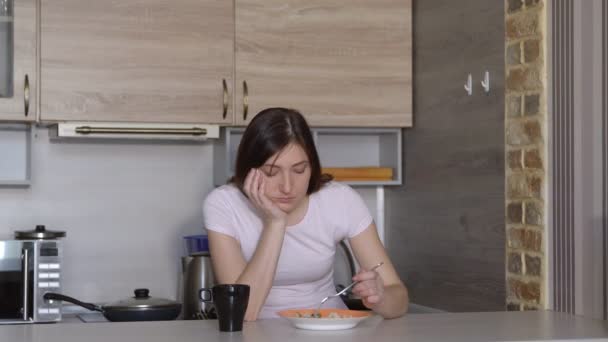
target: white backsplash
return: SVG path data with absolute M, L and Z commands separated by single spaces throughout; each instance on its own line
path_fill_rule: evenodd
M 14 230 L 33 229 L 36 224 L 45 224 L 49 230 L 65 230 L 62 282 L 64 293 L 85 301 L 98 302 L 112 301 L 130 296 L 134 288 L 147 287 L 155 297 L 175 298 L 178 292 L 181 256 L 183 252 L 182 235 L 202 233 L 203 220 L 201 207 L 204 197 L 213 188 L 212 175 L 213 143 L 195 144 L 176 143 L 104 142 L 51 142 L 48 138 L 48 129 L 39 128 L 34 136 L 31 152 L 31 186 L 27 188 L 14 188 L 0 187 L 0 239 L 11 239 Z M 360 188 L 359 191 L 376 217 L 375 188 Z

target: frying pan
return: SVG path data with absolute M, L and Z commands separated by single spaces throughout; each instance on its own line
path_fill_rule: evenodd
M 98 311 L 103 313 L 104 317 L 110 321 L 118 322 L 127 321 L 149 321 L 172 320 L 176 319 L 181 311 L 181 304 L 172 300 L 149 297 L 149 289 L 137 289 L 133 291 L 136 296 L 113 303 L 100 306 L 92 303 L 87 303 L 59 293 L 48 292 L 42 297 L 46 300 L 59 300 L 69 302 L 83 307 L 93 311 Z

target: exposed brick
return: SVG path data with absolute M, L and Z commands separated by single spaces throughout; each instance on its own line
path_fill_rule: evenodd
M 530 116 L 539 114 L 540 108 L 540 97 L 537 93 L 533 95 L 529 95 L 525 96 L 524 105 L 524 112 L 526 116 Z
M 543 173 L 546 162 L 542 146 L 544 142 L 543 132 L 546 108 L 543 103 L 544 83 L 543 68 L 544 58 L 543 54 L 545 34 L 542 22 L 544 1 L 536 0 L 506 0 L 505 4 L 507 15 L 505 19 L 506 53 L 505 103 L 506 119 L 505 131 L 507 172 L 506 179 L 506 194 L 507 200 L 506 219 L 509 226 L 507 232 L 507 245 L 509 250 L 506 256 L 507 288 L 506 309 L 510 311 L 529 310 L 541 310 L 543 305 L 541 301 L 544 280 L 540 279 L 544 270 L 543 233 L 541 229 L 544 224 L 545 216 L 542 198 L 545 185 Z
M 534 150 L 525 151 L 524 156 L 524 164 L 525 168 L 532 169 L 543 169 L 543 164 L 539 149 L 532 149 Z
M 523 233 L 523 248 L 530 251 L 539 252 L 541 251 L 542 236 L 540 232 L 529 230 L 524 230 Z
M 535 252 L 540 252 L 541 250 L 542 237 L 541 233 L 536 231 L 519 228 L 513 228 L 508 231 L 507 243 L 509 248 L 518 249 L 522 249 Z
M 523 50 L 524 62 L 527 63 L 532 63 L 538 60 L 538 59 L 540 55 L 540 40 L 538 39 L 529 39 L 531 40 L 526 40 L 524 43 Z
M 519 253 L 509 253 L 507 261 L 507 267 L 509 272 L 520 275 L 522 274 L 522 261 L 521 254 Z
M 525 133 L 529 139 L 530 142 L 535 143 L 542 141 L 542 135 L 540 123 L 538 121 L 534 120 L 535 121 L 528 121 L 524 123 L 524 127 Z
M 532 282 L 527 283 L 523 283 L 523 284 L 520 288 L 520 297 L 518 297 L 527 301 L 532 301 L 536 303 L 540 302 L 540 284 L 537 282 L 532 281 Z
M 518 68 L 509 70 L 506 81 L 507 90 L 516 91 L 532 91 L 542 89 L 542 83 L 540 75 L 540 71 L 535 67 L 526 67 L 522 68 Z
M 507 65 L 516 65 L 521 64 L 521 47 L 519 42 L 518 42 L 508 46 L 506 55 L 507 59 Z
M 508 96 L 506 99 L 507 116 L 512 117 L 518 117 L 522 115 L 522 98 L 519 94 L 515 96 Z
M 516 249 L 521 248 L 524 246 L 525 233 L 525 230 L 520 228 L 514 228 L 509 230 L 507 240 L 508 247 Z
M 514 173 L 507 176 L 507 196 L 514 199 L 516 198 L 529 197 L 529 188 L 527 178 L 524 174 L 520 173 Z
M 521 288 L 523 284 L 522 282 L 516 279 L 511 278 L 507 280 L 507 291 L 508 297 L 520 299 L 521 297 Z
M 509 70 L 508 72 L 506 81 L 508 90 L 516 91 L 520 91 L 524 89 L 523 85 L 526 79 L 526 75 L 525 70 L 521 68 L 516 68 L 518 69 Z
M 526 282 L 528 283 L 515 279 L 509 279 L 507 283 L 507 292 L 510 297 L 538 303 L 540 302 L 540 285 L 537 281 Z
M 507 195 L 511 198 L 533 197 L 538 199 L 542 198 L 542 179 L 540 176 L 532 175 L 525 175 L 521 173 L 513 173 L 507 176 Z
M 507 218 L 509 223 L 513 223 L 517 224 L 519 223 L 523 223 L 523 203 L 521 202 L 512 202 L 514 203 L 509 203 L 507 207 Z
M 526 275 L 539 276 L 541 275 L 541 258 L 539 257 L 531 256 L 526 254 L 525 257 L 525 263 Z
M 518 121 L 507 122 L 506 133 L 506 140 L 508 145 L 514 146 L 518 146 L 530 144 L 530 142 L 524 131 L 524 128 L 522 123 Z
M 526 81 L 524 85 L 525 89 L 528 90 L 542 89 L 543 85 L 541 79 L 541 74 L 539 69 L 530 69 L 527 74 Z
M 540 176 L 532 175 L 528 175 L 526 178 L 528 189 L 528 194 L 533 197 L 539 199 L 543 198 L 542 197 L 541 190 L 542 192 L 542 179 Z
M 523 8 L 523 4 L 522 0 L 508 0 L 508 12 L 511 13 L 515 12 Z
M 539 31 L 540 26 L 539 23 L 539 16 L 537 12 L 521 12 L 521 13 L 506 20 L 506 28 L 505 28 L 507 39 L 517 39 L 537 34 Z
M 508 311 L 520 311 L 520 304 L 515 303 L 511 302 L 509 302 L 508 304 L 507 302 L 506 309 Z
M 543 210 L 539 204 L 535 202 L 526 202 L 525 205 L 525 223 L 529 225 L 534 225 L 538 226 L 542 225 L 543 221 Z
M 517 170 L 522 169 L 522 150 L 515 150 L 513 151 L 508 151 L 507 154 L 507 162 L 509 169 L 513 170 Z

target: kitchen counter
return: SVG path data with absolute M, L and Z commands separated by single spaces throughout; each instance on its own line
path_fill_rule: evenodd
M 432 341 L 519 341 L 542 340 L 587 339 L 595 338 L 608 341 L 608 322 L 546 311 L 529 311 L 525 312 L 453 313 L 408 315 L 394 320 L 384 320 L 378 316 L 372 317 L 353 329 L 338 331 L 310 331 L 295 329 L 284 319 L 261 320 L 256 322 L 246 322 L 243 331 L 231 333 L 219 332 L 216 321 L 184 321 L 105 323 L 73 323 L 0 326 L 0 341 L 45 342 L 106 342 L 110 341 L 151 342 L 169 341 L 192 342 L 247 342 L 320 341 L 345 342 Z

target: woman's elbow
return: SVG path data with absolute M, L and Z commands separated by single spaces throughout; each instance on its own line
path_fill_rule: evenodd
M 397 286 L 392 295 L 391 302 L 397 304 L 391 307 L 393 308 L 387 310 L 382 316 L 387 319 L 391 319 L 400 317 L 404 315 L 408 312 L 409 304 L 409 296 L 407 288 L 402 284 Z

